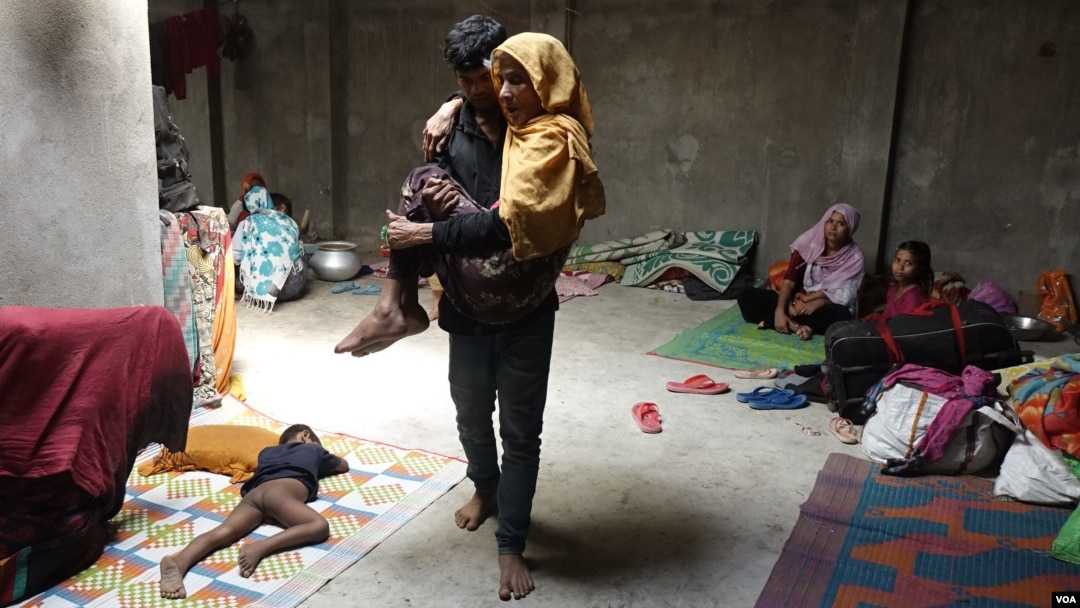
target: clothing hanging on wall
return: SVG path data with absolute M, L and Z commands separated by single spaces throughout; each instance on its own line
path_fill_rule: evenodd
M 196 68 L 205 66 L 208 78 L 218 76 L 220 65 L 219 48 L 225 40 L 225 34 L 215 9 L 211 7 L 192 11 L 181 16 L 168 17 L 165 21 L 168 40 L 168 59 L 174 96 L 178 99 L 186 99 L 186 76 Z

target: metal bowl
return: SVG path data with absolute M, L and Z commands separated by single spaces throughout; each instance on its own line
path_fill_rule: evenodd
M 355 243 L 343 241 L 318 242 L 318 250 L 311 256 L 310 265 L 317 278 L 324 281 L 343 281 L 354 277 L 362 269 L 362 260 Z
M 1020 315 L 1008 314 L 1001 315 L 1005 326 L 1009 329 L 1010 333 L 1018 340 L 1023 341 L 1037 341 L 1042 339 L 1054 331 L 1054 326 L 1049 323 L 1038 318 Z

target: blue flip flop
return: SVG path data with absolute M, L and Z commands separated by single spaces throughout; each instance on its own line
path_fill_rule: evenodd
M 759 398 L 763 398 L 768 396 L 779 390 L 774 387 L 761 386 L 754 389 L 752 392 L 736 393 L 736 400 L 743 403 L 749 403 L 752 399 Z
M 774 389 L 775 392 L 766 396 L 750 399 L 749 404 L 752 409 L 763 410 L 797 409 L 806 405 L 807 401 L 806 396 L 801 394 L 795 395 L 793 391 L 786 389 Z
M 368 284 L 361 288 L 352 289 L 352 293 L 355 295 L 376 295 L 380 294 L 382 290 L 381 286 L 373 284 Z
M 331 291 L 334 294 L 339 294 L 357 289 L 357 285 L 353 282 L 349 281 L 350 282 L 341 282 L 336 284 L 332 286 Z

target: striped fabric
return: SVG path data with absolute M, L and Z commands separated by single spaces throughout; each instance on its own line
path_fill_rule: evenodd
M 162 258 L 162 272 L 164 287 L 164 305 L 178 321 L 183 332 L 189 358 L 190 369 L 194 369 L 197 346 L 197 340 L 190 279 L 187 274 L 187 259 L 179 224 L 174 215 L 168 211 L 160 210 L 159 214 L 161 221 L 160 233 Z

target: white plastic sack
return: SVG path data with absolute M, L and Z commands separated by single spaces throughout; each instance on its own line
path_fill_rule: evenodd
M 870 459 L 882 463 L 889 459 L 910 457 L 927 432 L 934 418 L 946 402 L 946 398 L 930 394 L 906 384 L 899 383 L 882 392 L 878 397 L 876 412 L 867 422 L 863 431 L 861 445 L 864 452 Z M 939 460 L 927 464 L 922 470 L 929 473 L 960 474 L 979 472 L 995 464 L 1005 454 L 1016 428 L 1004 414 L 1005 406 L 998 401 L 993 408 L 978 408 L 967 414 Z
M 999 475 L 994 484 L 994 495 L 999 496 L 1007 496 L 1021 501 L 1044 504 L 1071 505 L 1080 502 L 1080 480 L 1075 476 L 1059 450 L 1053 450 L 1044 445 L 1033 433 L 1026 429 L 1016 439 L 1008 451 L 1001 466 Z

